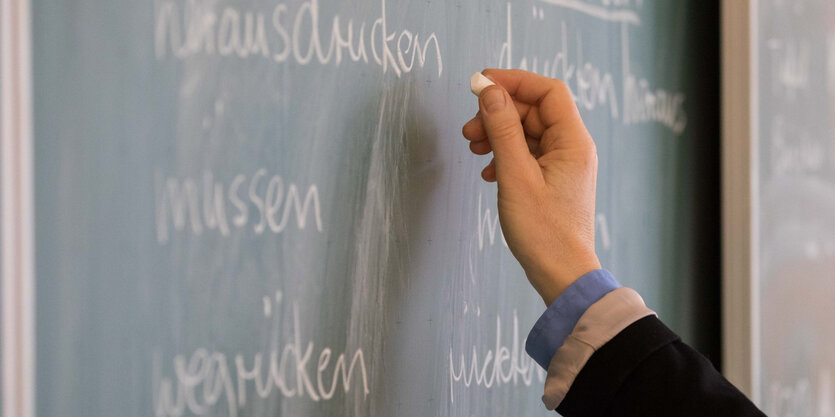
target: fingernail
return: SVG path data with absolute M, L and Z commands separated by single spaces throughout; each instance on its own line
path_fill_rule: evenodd
M 481 99 L 484 110 L 488 113 L 501 110 L 505 108 L 505 96 L 501 88 L 495 87 L 486 89 L 482 94 Z

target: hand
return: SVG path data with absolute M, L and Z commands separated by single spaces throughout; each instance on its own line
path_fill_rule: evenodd
M 462 127 L 463 135 L 471 141 L 470 148 L 473 153 L 483 155 L 493 152 L 493 161 L 481 172 L 484 180 L 498 183 L 498 208 L 500 223 L 509 248 L 524 269 L 531 284 L 549 306 L 572 282 L 584 274 L 601 267 L 594 248 L 594 227 L 597 162 L 596 147 L 581 118 L 568 88 L 563 82 L 520 70 L 501 70 L 489 69 L 482 73 L 497 84 L 483 90 L 479 97 L 479 113 Z

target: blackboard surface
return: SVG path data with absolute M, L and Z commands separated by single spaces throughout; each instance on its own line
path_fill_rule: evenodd
M 523 351 L 527 331 L 544 308 L 504 244 L 496 224 L 495 186 L 482 183 L 478 173 L 487 160 L 470 155 L 459 128 L 477 109 L 467 84 L 470 74 L 485 67 L 527 68 L 568 82 L 600 150 L 597 244 L 601 260 L 623 283 L 637 289 L 667 323 L 702 350 L 716 350 L 716 318 L 710 288 L 718 280 L 715 154 L 717 136 L 715 14 L 700 2 L 556 0 L 507 2 L 379 1 L 33 1 L 36 248 L 36 397 L 39 416 L 295 416 L 312 415 L 403 416 L 547 415 L 539 399 L 544 375 Z
M 776 416 L 798 415 L 819 416 L 831 415 L 835 409 L 835 324 L 832 304 L 835 297 L 835 141 L 831 122 L 835 113 L 835 6 L 827 0 L 797 2 L 763 1 L 758 12 L 759 100 L 758 166 L 756 172 L 759 188 L 757 203 L 759 234 L 759 286 L 758 343 L 760 347 L 760 393 L 765 413 Z

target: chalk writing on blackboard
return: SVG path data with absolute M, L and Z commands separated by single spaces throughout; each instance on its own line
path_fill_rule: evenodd
M 211 171 L 204 171 L 201 181 L 191 177 L 166 177 L 159 172 L 155 173 L 156 227 L 158 243 L 165 244 L 169 238 L 169 227 L 173 225 L 174 230 L 181 232 L 187 231 L 195 235 L 201 235 L 204 230 L 216 231 L 222 236 L 229 236 L 232 229 L 238 229 L 250 224 L 255 235 L 269 231 L 277 234 L 294 225 L 299 231 L 307 228 L 309 218 L 319 233 L 323 231 L 318 188 L 314 183 L 303 188 L 277 174 L 268 177 L 266 169 L 259 169 L 250 177 L 240 173 L 227 182 L 216 181 Z M 296 222 L 289 222 L 292 217 Z
M 681 134 L 687 126 L 687 116 L 685 106 L 686 96 L 682 93 L 652 86 L 648 80 L 633 74 L 630 64 L 629 25 L 641 25 L 627 9 L 614 11 L 578 1 L 542 0 L 543 3 L 585 14 L 607 23 L 616 22 L 621 25 L 621 51 L 622 65 L 620 77 L 624 85 L 618 90 L 613 74 L 585 57 L 583 38 L 580 31 L 568 32 L 566 21 L 560 21 L 560 37 L 549 45 L 558 45 L 558 51 L 548 51 L 538 55 L 530 53 L 521 57 L 513 57 L 514 46 L 512 22 L 512 4 L 506 3 L 506 38 L 499 49 L 499 68 L 519 68 L 562 80 L 568 85 L 579 108 L 591 111 L 602 106 L 607 109 L 613 119 L 621 118 L 624 125 L 630 125 L 655 122 L 667 127 L 675 134 Z M 534 20 L 547 20 L 542 13 L 536 12 Z M 554 22 L 549 20 L 545 26 L 549 31 Z M 622 99 L 617 97 L 620 89 Z
M 835 387 L 831 370 L 823 367 L 815 370 L 816 384 L 812 384 L 808 378 L 800 378 L 791 383 L 777 380 L 773 380 L 767 389 L 766 411 L 772 416 L 795 416 L 800 415 L 831 416 L 835 415 Z
M 180 60 L 199 55 L 233 57 L 241 59 L 256 57 L 271 59 L 278 63 L 290 61 L 303 65 L 315 63 L 340 66 L 343 60 L 380 66 L 383 73 L 391 71 L 398 77 L 416 68 L 423 68 L 433 60 L 439 79 L 443 72 L 443 60 L 438 37 L 433 31 L 426 35 L 405 29 L 391 31 L 386 16 L 386 0 L 381 0 L 380 16 L 374 20 L 355 23 L 353 19 L 343 19 L 337 14 L 332 18 L 329 36 L 322 37 L 319 16 L 320 7 L 317 0 L 308 0 L 292 11 L 285 3 L 276 3 L 271 12 L 244 10 L 229 6 L 217 11 L 211 3 L 187 2 L 181 10 L 175 2 L 165 1 L 156 7 L 155 32 L 154 41 L 156 58 L 162 60 L 171 54 Z
M 545 373 L 524 351 L 524 339 L 520 338 L 517 313 L 514 309 L 512 323 L 511 340 L 509 344 L 502 337 L 502 316 L 496 316 L 496 336 L 494 349 L 481 350 L 473 344 L 471 352 L 468 348 L 456 356 L 451 348 L 449 354 L 449 368 L 450 402 L 454 402 L 456 382 L 464 387 L 481 386 L 485 388 L 498 387 L 504 385 L 519 385 L 530 386 L 536 377 L 539 383 L 544 383 Z
M 497 241 L 497 237 L 499 237 L 504 246 L 507 247 L 507 243 L 499 225 L 499 218 L 498 211 L 493 212 L 490 207 L 483 207 L 483 197 L 480 191 L 478 195 L 477 212 L 478 230 L 477 228 L 478 248 L 480 252 L 487 247 L 491 246 Z
M 293 326 L 292 340 L 285 341 L 268 351 L 256 353 L 250 357 L 240 354 L 229 357 L 226 353 L 199 348 L 188 355 L 178 354 L 172 360 L 173 376 L 165 376 L 162 361 L 155 356 L 153 366 L 153 394 L 154 412 L 157 417 L 171 417 L 182 416 L 187 411 L 194 415 L 205 415 L 225 401 L 228 415 L 234 417 L 238 416 L 238 409 L 245 406 L 252 397 L 267 398 L 273 395 L 316 402 L 330 400 L 338 392 L 348 393 L 353 389 L 362 389 L 365 396 L 370 393 L 367 367 L 362 349 L 357 349 L 352 352 L 339 352 L 330 347 L 317 347 L 314 341 L 304 339 L 301 331 L 304 322 L 296 302 L 292 301 L 290 322 Z M 280 314 L 273 314 L 272 307 L 264 309 L 264 317 L 273 320 L 283 320 Z M 282 303 L 282 297 L 276 292 L 275 303 Z

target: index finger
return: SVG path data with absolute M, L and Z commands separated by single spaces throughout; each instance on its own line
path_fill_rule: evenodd
M 568 86 L 560 80 L 546 77 L 531 72 L 514 69 L 509 70 L 495 69 L 487 69 L 481 72 L 495 82 L 502 85 L 515 100 L 526 104 L 538 106 L 543 123 L 547 126 L 555 125 L 561 122 L 579 118 L 579 114 Z

